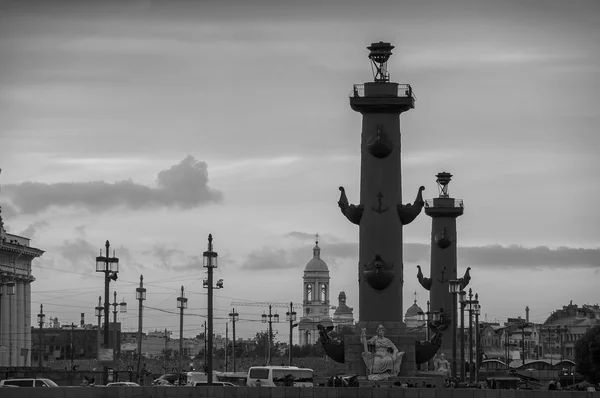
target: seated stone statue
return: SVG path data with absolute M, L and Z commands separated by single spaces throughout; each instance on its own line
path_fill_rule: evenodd
M 385 332 L 385 328 L 380 324 L 377 329 L 377 335 L 368 340 L 366 338 L 366 329 L 361 329 L 361 341 L 364 347 L 364 351 L 362 357 L 367 368 L 367 376 L 369 380 L 385 380 L 391 377 L 397 376 L 400 371 L 404 351 L 400 352 L 394 344 L 389 339 L 384 336 Z M 369 346 L 374 347 L 374 352 L 369 350 Z
M 447 376 L 451 375 L 451 368 L 450 363 L 445 357 L 445 355 L 446 354 L 442 353 L 434 359 L 434 367 L 435 371 L 443 374 Z

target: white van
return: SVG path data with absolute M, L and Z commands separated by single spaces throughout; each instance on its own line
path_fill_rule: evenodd
M 268 387 L 282 386 L 305 387 L 313 387 L 313 370 L 306 368 L 299 368 L 295 366 L 252 366 L 248 371 L 246 386 L 257 387 L 263 386 Z
M 41 378 L 22 378 L 20 379 L 6 379 L 0 381 L 0 387 L 8 386 L 23 387 L 58 387 L 58 385 L 53 381 L 49 379 Z

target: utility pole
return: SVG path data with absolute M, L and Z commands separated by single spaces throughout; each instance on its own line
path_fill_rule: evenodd
M 181 289 L 181 296 L 177 298 L 177 306 L 180 310 L 180 322 L 179 345 L 179 360 L 178 373 L 179 373 L 178 377 L 181 382 L 181 374 L 183 370 L 183 317 L 184 311 L 187 307 L 187 299 L 184 295 L 184 288 L 182 284 Z
M 235 324 L 236 322 L 239 318 L 239 314 L 236 312 L 234 307 L 231 313 L 229 313 L 230 320 L 232 321 L 233 329 L 233 357 L 232 355 L 233 363 L 233 371 L 235 374 L 236 370 L 236 341 Z
M 203 369 L 205 372 L 206 374 L 207 364 L 207 325 L 205 320 L 203 327 L 204 325 L 204 360 Z
M 38 323 L 40 328 L 39 343 L 40 348 L 39 349 L 39 368 L 41 369 L 43 365 L 43 357 L 44 353 L 43 340 L 43 328 L 45 320 L 45 315 L 43 312 L 43 304 L 40 304 L 40 313 L 36 316 L 38 316 Z
M 136 290 L 136 298 L 139 302 L 138 317 L 138 325 L 137 348 L 138 353 L 137 362 L 136 381 L 141 384 L 140 381 L 140 372 L 142 352 L 142 335 L 143 313 L 143 302 L 146 298 L 146 290 L 143 286 L 143 274 L 140 277 L 140 286 Z
M 228 324 L 226 321 L 226 325 L 225 342 L 225 370 L 227 373 L 228 369 L 228 329 Z
M 74 363 L 74 352 L 73 354 L 74 346 L 74 336 L 73 336 L 75 324 L 72 322 L 71 326 L 70 341 L 70 370 L 73 371 Z
M 164 352 L 164 363 L 163 367 L 164 369 L 164 373 L 166 374 L 168 369 L 167 362 L 168 344 L 168 332 L 166 328 L 165 327 L 164 336 L 165 341 Z

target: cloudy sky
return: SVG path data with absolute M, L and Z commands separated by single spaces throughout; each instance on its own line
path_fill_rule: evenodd
M 123 319 L 126 329 L 137 330 L 135 291 L 141 273 L 149 293 L 143 323 L 149 328 L 178 330 L 176 299 L 182 284 L 190 301 L 184 334 L 198 334 L 206 313 L 206 289 L 202 289 L 202 256 L 210 232 L 220 261 L 214 278 L 223 278 L 225 288 L 215 292 L 216 333 L 222 333 L 233 301 L 301 302 L 302 269 L 311 256 L 315 233 L 319 232 L 322 256 L 330 268 L 332 297 L 344 289 L 350 306 L 358 310 L 357 260 L 358 228 L 344 219 L 337 206 L 339 184 L 345 186 L 351 203 L 359 198 L 361 116 L 350 109 L 347 96 L 354 84 L 372 80 L 366 47 L 373 41 L 391 41 L 396 47 L 388 67 L 393 81 L 411 84 L 417 97 L 416 108 L 402 116 L 403 192 L 409 202 L 422 184 L 427 198 L 438 196 L 434 174 L 445 170 L 454 175 L 449 194 L 465 201 L 465 213 L 459 220 L 459 272 L 472 266 L 472 288 L 480 294 L 483 314 L 489 321 L 524 315 L 528 305 L 532 321 L 541 322 L 553 311 L 572 300 L 575 304 L 597 303 L 600 278 L 600 217 L 597 209 L 600 81 L 600 4 L 596 1 L 354 1 L 96 1 L 0 1 L 0 202 L 7 231 L 32 238 L 32 245 L 47 251 L 33 266 L 32 311 L 44 304 L 45 313 L 70 324 L 83 312 L 91 323 L 99 295 L 103 293 L 102 274 L 96 274 L 94 259 L 108 238 L 120 259 L 121 273 L 111 288 L 130 305 Z M 423 308 L 428 297 L 415 279 L 417 263 L 429 269 L 430 218 L 423 214 L 404 229 L 405 309 L 415 297 Z M 238 306 L 237 336 L 249 336 L 263 329 L 260 307 Z M 287 325 L 277 325 L 280 339 L 287 341 Z

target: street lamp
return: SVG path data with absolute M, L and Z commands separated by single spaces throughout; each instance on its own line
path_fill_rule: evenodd
M 449 291 L 452 295 L 452 337 L 453 341 L 452 352 L 452 377 L 456 379 L 457 369 L 457 338 L 456 334 L 457 328 L 456 322 L 457 312 L 457 299 L 456 295 L 460 292 L 461 280 L 449 280 Z
M 472 343 L 473 341 L 472 318 L 474 308 L 475 304 L 475 300 L 472 300 L 473 295 L 471 287 L 468 294 L 469 299 L 466 301 L 467 305 L 467 310 L 469 314 L 469 355 L 468 361 L 469 365 L 469 382 L 472 383 L 473 381 L 473 347 Z
M 96 272 L 100 272 L 104 273 L 105 300 L 104 303 L 104 318 L 105 322 L 104 327 L 104 349 L 109 349 L 109 331 L 108 327 L 109 321 L 109 286 L 110 280 L 116 281 L 118 277 L 117 275 L 119 271 L 119 259 L 116 258 L 113 250 L 113 257 L 109 257 L 109 252 L 110 244 L 108 240 L 105 242 L 106 256 L 102 256 L 102 251 L 100 251 L 100 256 L 96 257 Z M 108 381 L 108 368 L 105 364 L 103 367 L 103 381 L 106 385 Z
M 419 316 L 419 320 L 421 321 L 425 328 L 426 340 L 429 341 L 430 339 L 430 329 L 429 327 L 432 322 L 438 322 L 440 319 L 440 311 L 430 311 L 430 302 L 428 299 L 427 304 L 427 311 L 423 312 L 422 310 L 417 313 Z M 430 370 L 430 359 L 427 362 L 427 370 Z
M 480 306 L 478 298 L 478 294 L 475 294 L 475 300 L 473 312 L 475 316 L 475 356 L 474 360 L 475 366 L 474 373 L 475 371 L 475 381 L 477 384 L 479 373 L 478 375 L 480 365 L 479 362 L 480 353 L 479 340 L 479 324 Z
M 465 370 L 465 347 L 464 324 L 464 312 L 466 304 L 466 293 L 462 288 L 459 293 L 459 298 L 461 313 L 460 318 L 461 316 L 460 331 L 461 351 L 460 355 L 461 359 L 461 367 L 460 365 L 461 373 L 461 381 L 464 382 L 466 377 Z
M 138 288 L 136 288 L 136 298 L 139 302 L 138 317 L 138 325 L 137 348 L 138 355 L 137 362 L 136 381 L 140 384 L 140 369 L 142 352 L 142 340 L 143 308 L 143 302 L 146 298 L 146 290 L 143 286 L 143 274 L 140 277 L 140 284 Z
M 184 309 L 187 309 L 187 303 L 188 299 L 184 295 L 184 288 L 185 287 L 181 286 L 181 296 L 177 298 L 177 307 L 180 311 L 180 320 L 179 353 L 179 373 L 178 378 L 181 379 L 181 374 L 183 370 L 183 317 Z
M 236 352 L 236 341 L 235 324 L 239 319 L 239 314 L 234 310 L 236 309 L 232 309 L 232 311 L 229 315 L 231 321 L 233 326 L 233 371 L 235 374 L 236 370 L 236 356 L 235 358 Z
M 101 333 L 100 334 L 101 328 L 101 320 L 103 309 L 101 301 L 101 296 L 99 296 L 98 301 L 98 306 L 95 307 L 95 315 L 98 319 L 97 338 L 97 354 L 96 356 L 98 357 L 100 350 L 101 345 L 100 341 Z
M 268 351 L 268 360 L 267 364 L 271 366 L 271 356 L 272 336 L 273 338 L 272 331 L 272 324 L 273 322 L 278 323 L 279 321 L 279 315 L 277 314 L 272 314 L 271 309 L 272 311 L 272 307 L 273 306 L 269 305 L 269 313 L 268 315 L 264 313 L 262 315 L 262 323 L 267 323 L 269 324 L 269 328 Z
M 293 304 L 294 303 L 290 302 L 290 309 L 286 314 L 286 320 L 289 322 L 290 326 L 289 345 L 288 354 L 288 358 L 289 366 L 292 366 L 292 354 L 293 334 L 293 328 L 298 325 L 293 323 L 297 320 L 297 316 L 296 318 L 297 313 L 293 310 Z
M 213 369 L 212 365 L 213 323 L 213 269 L 217 268 L 218 264 L 217 260 L 219 255 L 213 251 L 212 234 L 209 234 L 208 239 L 208 250 L 203 253 L 204 264 L 203 265 L 208 271 L 208 279 L 203 282 L 203 287 L 208 287 L 208 352 L 207 357 L 208 361 L 207 380 L 207 385 L 212 385 L 212 375 Z M 223 281 L 221 278 L 217 283 L 216 288 L 223 288 Z
M 43 326 L 45 322 L 45 315 L 43 312 L 43 304 L 40 304 L 40 312 L 37 316 L 40 329 L 39 346 L 40 346 L 39 351 L 39 368 L 42 368 L 43 364 L 43 355 L 44 351 L 43 346 Z
M 118 341 L 117 336 L 117 330 L 116 326 L 117 322 L 117 312 L 126 313 L 127 311 L 127 305 L 123 300 L 121 303 L 117 303 L 117 294 L 114 290 L 114 300 L 112 304 L 113 308 L 113 339 L 114 343 L 113 354 L 113 360 L 116 360 L 116 349 L 118 345 L 117 342 Z M 118 312 L 117 307 L 120 307 Z

